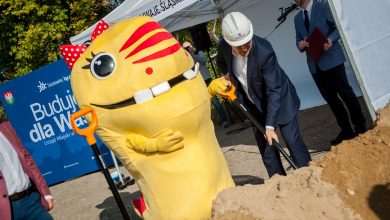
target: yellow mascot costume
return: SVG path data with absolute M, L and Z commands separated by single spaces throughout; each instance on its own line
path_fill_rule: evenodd
M 103 20 L 98 24 L 91 38 L 91 43 L 88 47 L 83 45 L 66 45 L 61 47 L 62 55 L 72 70 L 71 81 L 73 93 L 80 108 L 91 107 L 96 111 L 99 123 L 96 132 L 99 137 L 115 154 L 135 179 L 142 194 L 146 208 L 142 214 L 144 219 L 168 220 L 207 219 L 211 216 L 212 201 L 221 190 L 234 186 L 227 164 L 216 139 L 210 115 L 210 97 L 204 82 L 191 57 L 169 33 L 150 17 L 135 17 L 117 23 L 110 28 Z

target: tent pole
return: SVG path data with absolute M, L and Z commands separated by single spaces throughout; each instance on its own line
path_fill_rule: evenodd
M 114 154 L 110 149 L 111 156 L 117 172 L 119 177 L 119 179 L 124 186 L 125 184 L 125 183 L 122 177 L 122 175 L 119 169 L 118 163 Z
M 213 60 L 212 59 L 210 55 L 210 50 L 208 49 L 205 51 L 207 52 L 207 56 L 213 71 L 214 75 L 214 77 L 218 77 L 216 70 L 214 66 Z
M 219 0 L 211 0 L 212 5 L 216 8 L 220 17 L 223 18 L 224 16 L 224 14 L 220 4 Z
M 357 79 L 358 83 L 363 95 L 365 102 L 366 105 L 369 111 L 372 120 L 374 123 L 377 119 L 375 110 L 371 103 L 370 99 L 366 90 L 364 86 L 360 72 L 357 66 L 350 47 L 348 43 L 344 32 L 342 28 L 336 12 L 336 10 L 332 0 L 328 2 L 335 21 L 346 52 L 350 61 L 352 68 Z

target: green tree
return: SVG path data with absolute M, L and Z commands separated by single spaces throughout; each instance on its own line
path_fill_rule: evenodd
M 69 43 L 69 38 L 87 28 L 108 13 L 111 9 L 110 0 L 99 0 L 95 1 L 79 0 L 78 1 L 68 0 L 0 0 L 0 70 L 7 79 L 12 79 L 30 72 L 48 64 L 60 58 L 59 46 L 63 44 Z

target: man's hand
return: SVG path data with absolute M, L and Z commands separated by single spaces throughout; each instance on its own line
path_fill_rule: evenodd
M 333 43 L 331 39 L 329 38 L 328 38 L 326 43 L 324 45 L 324 50 L 326 51 L 330 49 L 333 45 Z
M 266 128 L 266 138 L 269 145 L 272 145 L 272 139 L 274 139 L 278 142 L 279 142 L 278 139 L 278 137 L 274 129 L 275 128 Z
M 54 199 L 46 199 L 46 200 L 48 204 L 48 210 L 51 210 L 53 208 L 54 204 Z
M 306 41 L 306 37 L 305 36 L 304 40 L 300 41 L 298 45 L 299 50 L 303 52 L 304 51 L 305 51 L 308 46 L 309 48 L 309 42 Z
M 212 80 L 208 87 L 208 91 L 211 97 L 215 96 L 216 95 L 220 94 L 227 91 L 231 85 L 231 82 L 227 80 L 223 77 L 219 78 Z

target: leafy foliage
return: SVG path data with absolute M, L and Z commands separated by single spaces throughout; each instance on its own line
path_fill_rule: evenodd
M 25 74 L 59 59 L 60 56 L 58 47 L 62 44 L 69 43 L 69 37 L 74 35 L 80 32 L 96 22 L 102 17 L 108 13 L 110 9 L 110 0 L 104 0 L 93 1 L 81 0 L 75 1 L 71 0 L 0 0 L 0 8 L 1 12 L 0 19 L 0 69 L 8 80 Z
M 7 120 L 7 116 L 6 115 L 3 107 L 1 105 L 0 107 L 0 121 L 3 120 Z

